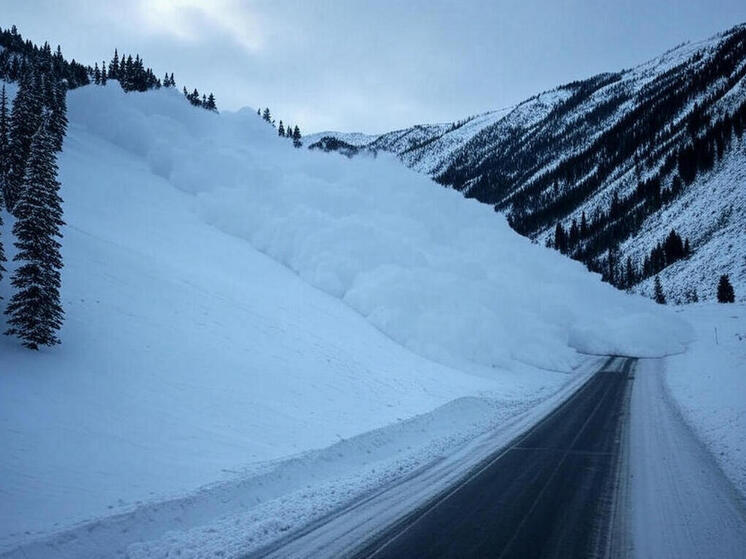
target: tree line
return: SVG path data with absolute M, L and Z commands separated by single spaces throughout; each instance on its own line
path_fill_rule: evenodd
M 89 76 L 89 67 L 79 63 L 74 60 L 68 61 L 63 57 L 60 46 L 53 55 L 47 42 L 41 47 L 34 44 L 29 40 L 24 40 L 18 31 L 15 25 L 8 29 L 0 29 L 0 72 L 0 79 L 7 81 L 17 82 L 25 71 L 24 66 L 30 64 L 39 65 L 43 63 L 50 65 L 54 73 L 66 82 L 68 89 L 72 89 L 90 83 Z
M 728 274 L 719 275 L 716 291 L 716 295 L 718 303 L 735 303 L 735 291 L 732 285 Z M 653 299 L 659 304 L 667 304 L 667 298 L 661 281 L 659 275 L 655 275 L 654 279 L 653 294 Z M 685 291 L 685 299 L 687 303 L 697 303 L 699 299 L 696 289 L 691 288 Z
M 53 55 L 47 42 L 41 48 L 28 40 L 24 40 L 14 24 L 10 29 L 0 29 L 0 79 L 13 82 L 19 81 L 25 72 L 24 65 L 35 65 L 48 64 L 57 76 L 66 83 L 68 90 L 89 84 L 106 85 L 109 80 L 117 80 L 124 91 L 135 91 L 142 92 L 163 87 L 177 87 L 173 72 L 165 74 L 163 80 L 157 78 L 152 69 L 147 67 L 139 54 L 120 55 L 117 48 L 108 64 L 102 60 L 100 67 L 97 61 L 93 66 L 80 64 L 74 60 L 68 61 L 64 58 L 59 45 Z M 217 106 L 214 94 L 202 95 L 195 89 L 189 94 L 184 87 L 184 95 L 191 104 L 208 110 L 217 111 Z
M 13 243 L 17 251 L 14 260 L 18 264 L 10 279 L 13 294 L 5 310 L 9 327 L 5 334 L 18 337 L 26 348 L 38 350 L 39 346 L 60 344 L 57 333 L 62 324 L 64 315 L 60 297 L 62 259 L 61 254 L 62 201 L 59 195 L 60 184 L 57 178 L 57 154 L 61 151 L 67 125 L 66 112 L 66 83 L 62 75 L 56 73 L 48 57 L 43 55 L 40 64 L 24 63 L 19 78 L 19 87 L 10 109 L 4 84 L 0 92 L 0 208 L 4 207 L 15 218 L 12 229 Z M 0 238 L 0 281 L 6 270 L 3 264 L 6 260 L 2 244 L 4 239 Z
M 293 126 L 289 125 L 285 126 L 281 119 L 277 128 L 279 136 L 289 138 L 293 142 L 294 147 L 298 148 L 302 146 L 302 138 L 300 129 L 298 125 Z M 275 127 L 275 121 L 272 117 L 270 109 L 268 108 L 263 109 L 259 108 L 257 111 L 257 115 L 261 117 L 266 122 L 272 126 Z
M 116 49 L 107 69 L 106 61 L 102 62 L 101 69 L 95 64 L 91 75 L 93 82 L 98 85 L 106 85 L 108 79 L 117 79 L 124 91 L 147 91 L 152 89 L 169 88 L 176 88 L 176 81 L 173 73 L 166 72 L 162 80 L 158 79 L 150 68 L 145 68 L 142 60 L 137 53 L 134 60 L 130 54 L 119 59 L 118 49 Z M 184 85 L 183 90 L 184 97 L 194 106 L 217 112 L 216 98 L 212 92 L 208 95 L 200 94 L 196 88 L 190 93 Z
M 90 84 L 106 85 L 108 80 L 115 79 L 125 91 L 143 91 L 176 85 L 173 73 L 166 74 L 163 81 L 159 80 L 138 54 L 119 57 L 118 49 L 109 64 L 88 66 L 64 59 L 59 45 L 54 53 L 47 42 L 40 47 L 22 38 L 15 27 L 0 30 L 0 79 L 18 83 L 17 92 L 11 104 L 4 84 L 0 90 L 0 210 L 4 208 L 13 218 L 12 235 L 8 236 L 0 213 L 0 282 L 7 279 L 7 261 L 4 242 L 12 242 L 17 251 L 14 257 L 15 268 L 9 279 L 13 291 L 4 311 L 8 317 L 6 335 L 16 336 L 26 348 L 33 349 L 60 344 L 58 333 L 63 323 L 64 313 L 60 296 L 62 260 L 61 251 L 61 228 L 64 224 L 56 157 L 62 149 L 67 127 L 66 98 L 67 90 Z M 196 89 L 186 97 L 193 104 L 217 111 L 214 95 L 200 97 Z

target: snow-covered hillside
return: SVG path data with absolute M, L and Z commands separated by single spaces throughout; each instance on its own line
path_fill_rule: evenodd
M 575 263 L 516 234 L 490 208 L 450 190 L 433 188 L 430 180 L 386 158 L 347 159 L 291 148 L 250 110 L 220 115 L 193 108 L 174 90 L 126 94 L 112 81 L 107 87 L 86 86 L 68 93 L 70 125 L 59 167 L 65 211 L 63 297 L 66 314 L 61 346 L 36 353 L 25 350 L 9 337 L 0 337 L 0 553 L 71 525 L 118 513 L 154 515 L 160 501 L 193 494 L 199 487 L 218 481 L 244 484 L 231 505 L 243 514 L 289 491 L 326 483 L 354 467 L 383 468 L 376 464 L 425 447 L 433 454 L 468 433 L 509 420 L 577 380 L 571 373 L 585 360 L 579 351 L 653 356 L 680 352 L 689 336 L 689 327 L 645 298 L 621 294 Z M 294 473 L 294 484 L 275 483 L 272 491 L 244 481 L 294 455 L 328 447 L 317 468 Z M 119 536 L 126 547 L 133 538 L 156 538 L 180 525 L 185 530 L 211 521 L 222 509 L 215 498 L 197 512 Z M 335 448 L 330 445 L 378 428 L 386 428 L 363 444 Z M 421 413 L 435 429 L 396 427 Z M 12 220 L 6 213 L 2 236 L 9 256 Z M 0 285 L 5 302 L 11 290 L 7 276 Z M 166 510 L 187 510 L 191 497 Z M 263 530 L 283 530 L 281 523 Z
M 713 170 L 694 183 L 679 200 L 652 216 L 644 223 L 639 236 L 634 237 L 622 245 L 622 253 L 627 254 L 638 254 L 648 251 L 673 228 L 690 239 L 696 249 L 689 259 L 677 262 L 661 271 L 660 276 L 668 301 L 675 303 L 686 302 L 688 290 L 696 289 L 699 300 L 716 301 L 719 274 L 728 274 L 735 287 L 737 301 L 746 301 L 746 137 L 735 142 L 722 161 L 718 162 Z M 652 297 L 654 289 L 652 278 L 637 286 L 637 290 Z
M 553 242 L 557 223 L 569 231 L 573 221 L 580 224 L 583 214 L 598 221 L 589 234 L 567 252 L 599 271 L 610 267 L 608 249 L 613 251 L 613 261 L 624 267 L 628 258 L 639 270 L 654 247 L 665 240 L 672 228 L 692 242 L 693 257 L 668 266 L 660 275 L 670 302 L 683 301 L 685 291 L 697 290 L 700 299 L 713 300 L 719 274 L 730 274 L 738 300 L 746 300 L 746 219 L 743 213 L 746 185 L 742 170 L 746 164 L 746 140 L 737 132 L 717 141 L 715 165 L 678 190 L 676 166 L 680 150 L 706 134 L 700 130 L 735 112 L 746 103 L 746 30 L 741 26 L 703 41 L 683 44 L 637 67 L 572 83 L 534 97 L 509 110 L 492 112 L 449 125 L 421 125 L 371 138 L 343 135 L 362 150 L 385 150 L 396 154 L 406 165 L 512 215 L 517 230 L 542 243 Z M 654 177 L 660 178 L 663 203 L 654 194 L 634 195 L 642 183 Z M 652 278 L 633 280 L 633 290 L 651 296 Z M 319 145 L 320 134 L 307 138 L 307 146 Z M 613 202 L 630 197 L 619 212 Z M 625 289 L 630 287 L 624 279 L 614 282 Z M 710 149 L 699 146 L 700 155 Z

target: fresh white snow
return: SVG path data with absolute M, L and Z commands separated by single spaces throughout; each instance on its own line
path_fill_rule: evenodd
M 698 436 L 706 445 L 725 473 L 746 498 L 746 304 L 727 304 L 704 303 L 682 307 L 680 314 L 694 326 L 696 334 L 694 342 L 690 344 L 685 354 L 674 356 L 665 360 L 665 374 L 666 382 L 679 410 Z
M 428 460 L 454 441 L 463 441 L 524 414 L 579 378 L 571 373 L 588 360 L 578 352 L 660 356 L 681 352 L 692 335 L 688 326 L 667 310 L 639 296 L 625 296 L 586 272 L 583 266 L 516 235 L 492 209 L 444 188 L 386 158 L 352 160 L 294 149 L 251 111 L 220 115 L 193 108 L 174 90 L 124 94 L 113 81 L 108 87 L 84 87 L 68 94 L 70 127 L 60 164 L 65 204 L 63 295 L 66 317 L 61 346 L 32 354 L 5 336 L 0 345 L 0 554 L 22 545 L 25 556 L 46 556 L 48 542 L 68 542 L 85 533 L 85 555 L 108 554 L 113 544 L 91 528 L 114 524 L 124 534 L 163 505 L 168 516 L 118 543 L 157 540 L 181 525 L 190 531 L 217 521 L 221 514 L 266 520 L 271 535 L 288 528 L 268 511 L 282 510 L 283 491 L 322 495 L 335 478 L 352 479 L 343 494 L 349 496 Z M 256 486 L 258 475 L 281 475 L 289 459 L 319 448 L 318 460 L 337 462 L 331 468 L 295 468 L 293 483 L 274 482 L 265 494 Z M 349 445 L 339 442 L 382 428 L 384 450 L 376 456 L 376 436 Z M 421 421 L 421 438 L 399 424 L 428 413 L 440 427 Z M 321 513 L 339 498 L 320 498 L 322 504 L 301 510 L 295 523 Z M 222 497 L 243 483 L 244 491 L 228 506 Z M 9 255 L 11 218 L 6 214 L 3 238 Z M 113 514 L 127 514 L 131 523 L 100 519 Z M 6 302 L 11 290 L 7 276 L 0 284 Z

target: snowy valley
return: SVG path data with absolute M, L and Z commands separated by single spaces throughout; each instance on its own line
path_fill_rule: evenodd
M 411 492 L 382 503 L 366 521 L 377 531 L 430 500 L 551 413 L 613 359 L 634 358 L 661 375 L 663 391 L 742 497 L 746 494 L 746 303 L 659 305 L 644 295 L 652 288 L 643 282 L 628 294 L 544 243 L 545 227 L 522 237 L 493 206 L 463 195 L 470 187 L 444 188 L 432 181 L 465 157 L 485 157 L 501 147 L 504 134 L 532 134 L 574 88 L 545 93 L 517 107 L 484 114 L 457 124 L 426 126 L 376 137 L 325 133 L 304 138 L 305 147 L 336 137 L 332 151 L 348 149 L 352 157 L 293 147 L 250 108 L 234 111 L 202 110 L 172 86 L 127 92 L 112 78 L 104 85 L 87 84 L 67 91 L 67 132 L 58 161 L 63 204 L 61 301 L 65 315 L 60 345 L 30 352 L 12 336 L 0 336 L 0 557 L 246 557 L 328 518 L 340 518 L 352 503 L 367 503 L 401 485 Z M 730 273 L 740 302 L 746 292 L 743 200 L 745 139 L 738 138 L 719 161 L 676 200 L 650 216 L 619 249 L 620 257 L 649 250 L 673 226 L 693 240 L 694 253 L 659 274 L 673 299 L 695 283 L 704 300 L 715 273 Z M 623 75 L 620 82 L 634 92 L 702 47 L 690 44 Z M 3 208 L 1 237 L 7 258 L 0 288 L 2 307 L 13 297 L 15 217 Z M 588 213 L 611 197 L 611 181 L 562 218 Z M 606 99 L 603 86 L 578 103 L 588 112 Z M 579 115 L 571 112 L 554 122 L 555 131 L 574 127 Z M 11 101 L 19 93 L 16 81 L 2 82 Z M 623 168 L 614 177 L 618 187 L 634 170 Z M 729 96 L 743 96 L 743 78 Z M 8 316 L 0 313 L 0 332 L 8 328 Z M 534 168 L 556 166 L 559 156 Z
M 466 397 L 450 431 L 468 431 L 526 410 L 526 403 L 547 398 L 570 382 L 583 357 L 578 350 L 600 354 L 642 351 L 651 357 L 681 351 L 689 333 L 669 312 L 645 299 L 626 296 L 586 272 L 581 265 L 519 237 L 487 208 L 452 191 L 431 188 L 430 181 L 392 161 L 354 160 L 293 150 L 251 111 L 219 115 L 191 108 L 177 92 L 124 93 L 114 82 L 106 87 L 87 86 L 68 93 L 69 130 L 59 168 L 65 205 L 63 298 L 67 317 L 60 349 L 35 355 L 4 336 L 1 340 L 4 499 L 1 508 L 5 548 L 68 525 L 186 492 L 257 466 L 405 420 Z M 442 235 L 456 219 L 463 224 L 460 236 Z M 529 277 L 547 277 L 531 291 L 524 289 Z

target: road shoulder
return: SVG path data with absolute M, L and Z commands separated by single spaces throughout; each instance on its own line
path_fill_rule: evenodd
M 687 426 L 666 389 L 664 375 L 664 362 L 659 359 L 645 359 L 639 361 L 632 392 L 629 435 L 628 490 L 630 541 L 627 555 L 658 559 L 696 557 L 741 558 L 746 547 L 746 515 L 741 497 L 722 472 L 711 454 Z

